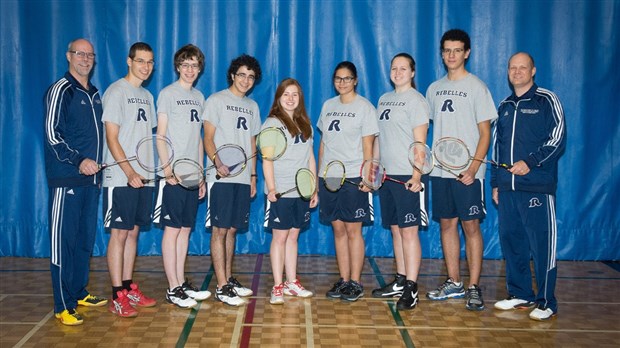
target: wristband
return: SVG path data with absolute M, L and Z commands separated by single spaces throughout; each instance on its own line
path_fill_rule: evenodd
M 251 174 L 251 177 L 257 177 L 257 174 Z
M 215 163 L 216 154 L 214 152 L 214 154 L 211 158 L 212 162 Z

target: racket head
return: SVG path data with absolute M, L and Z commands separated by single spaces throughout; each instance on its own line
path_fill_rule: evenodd
M 235 144 L 225 144 L 218 148 L 215 154 L 223 166 L 227 167 L 229 171 L 228 175 L 225 177 L 234 177 L 240 174 L 245 168 L 247 164 L 247 157 L 243 148 Z
M 445 137 L 437 140 L 434 145 L 432 152 L 435 159 L 442 167 L 453 170 L 460 170 L 466 168 L 471 157 L 468 149 L 465 143 L 459 139 L 451 137 Z
M 323 173 L 324 185 L 328 191 L 332 192 L 336 192 L 341 188 L 344 183 L 346 177 L 345 166 L 341 161 L 337 160 L 333 160 L 327 164 L 325 168 Z
M 433 154 L 430 148 L 425 143 L 419 142 L 413 142 L 410 146 L 408 152 L 408 159 L 413 168 L 419 172 L 423 175 L 427 174 L 431 172 L 434 166 L 434 161 Z
M 360 171 L 360 175 L 362 179 L 362 183 L 366 186 L 373 190 L 377 190 L 381 187 L 386 176 L 385 169 L 379 160 L 374 159 L 372 160 L 365 160 L 362 164 Z
M 203 168 L 200 164 L 193 160 L 187 158 L 183 158 L 175 161 L 172 170 L 173 174 L 179 185 L 187 189 L 191 190 L 195 190 L 199 188 L 205 181 Z
M 284 153 L 287 147 L 287 141 L 286 137 L 284 133 L 281 128 L 275 127 L 269 127 L 264 129 L 257 135 L 256 139 L 256 143 L 257 147 L 260 152 L 263 159 L 274 161 L 281 157 Z
M 165 136 L 154 134 L 154 135 L 143 138 L 139 141 L 136 147 L 136 160 L 140 167 L 149 172 L 154 173 L 160 171 L 166 167 L 171 165 L 174 159 L 174 149 L 171 140 Z
M 300 168 L 296 173 L 295 177 L 296 187 L 299 194 L 302 199 L 306 200 L 310 200 L 316 191 L 316 181 L 314 173 L 306 168 Z

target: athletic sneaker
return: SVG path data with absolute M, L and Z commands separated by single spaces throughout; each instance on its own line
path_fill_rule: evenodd
M 117 298 L 109 302 L 108 309 L 109 311 L 114 314 L 121 317 L 135 317 L 138 315 L 138 311 L 131 305 L 130 299 L 128 295 L 128 292 L 125 288 L 121 291 L 117 291 Z
M 328 298 L 340 298 L 343 290 L 348 284 L 348 282 L 344 281 L 341 277 L 333 286 L 330 290 L 327 291 L 326 296 Z
M 478 285 L 474 284 L 467 289 L 466 296 L 467 299 L 466 304 L 466 309 L 474 311 L 481 311 L 485 308 L 481 290 Z
M 240 284 L 240 283 L 236 278 L 232 277 L 231 276 L 228 280 L 228 284 L 232 286 L 237 294 L 238 296 L 245 297 L 251 296 L 253 295 L 253 291 L 251 289 L 247 288 Z
M 240 306 L 246 304 L 246 301 L 238 295 L 233 286 L 229 283 L 225 285 L 220 289 L 216 289 L 215 298 L 220 301 L 228 305 L 233 306 Z
M 276 285 L 272 288 L 270 300 L 270 304 L 282 304 L 284 303 L 283 290 L 285 285 L 282 283 L 278 285 Z
M 178 286 L 171 290 L 167 289 L 166 297 L 166 301 L 177 306 L 181 308 L 192 308 L 196 306 L 197 302 L 186 294 L 181 286 Z
M 133 283 L 130 286 L 131 290 L 126 294 L 129 299 L 131 306 L 148 307 L 152 307 L 156 305 L 156 300 L 147 296 L 142 293 L 137 284 Z
M 105 298 L 88 294 L 82 299 L 77 301 L 78 305 L 84 306 L 88 306 L 97 307 L 102 306 L 108 303 L 108 300 Z
M 304 298 L 312 297 L 313 293 L 310 291 L 305 289 L 299 281 L 300 280 L 296 279 L 293 281 L 286 281 L 284 284 L 284 294 L 290 296 L 296 296 Z
M 543 321 L 551 319 L 556 316 L 556 314 L 552 309 L 548 308 L 547 308 L 542 304 L 538 304 L 537 308 L 534 309 L 529 315 L 530 319 L 541 321 Z
M 397 273 L 394 280 L 392 282 L 381 288 L 374 289 L 372 292 L 372 296 L 376 298 L 384 298 L 399 297 L 403 294 L 404 286 L 406 279 L 406 277 L 402 275 Z
M 362 284 L 351 279 L 345 289 L 344 288 L 341 295 L 341 299 L 346 301 L 353 302 L 364 296 L 364 293 Z
M 526 300 L 517 298 L 516 296 L 510 296 L 503 300 L 497 301 L 494 306 L 496 309 L 503 310 L 524 309 L 533 307 L 536 303 Z
M 75 310 L 77 309 L 66 309 L 59 313 L 55 313 L 55 317 L 60 320 L 61 323 L 65 325 L 72 326 L 79 325 L 83 324 L 83 319 L 80 314 Z
M 201 290 L 195 286 L 190 282 L 188 278 L 187 277 L 185 281 L 182 285 L 183 291 L 191 298 L 197 301 L 202 301 L 207 299 L 211 296 L 211 292 L 207 290 Z
M 431 291 L 426 294 L 426 297 L 432 300 L 444 300 L 450 298 L 461 298 L 465 296 L 464 288 L 462 283 L 458 284 L 454 282 L 452 278 L 448 278 L 445 282 L 436 289 Z
M 418 302 L 418 288 L 417 283 L 411 280 L 405 280 L 403 292 L 401 296 L 397 302 L 397 310 L 405 310 L 414 309 Z

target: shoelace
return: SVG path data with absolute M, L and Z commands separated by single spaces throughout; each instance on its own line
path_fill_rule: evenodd
M 303 287 L 298 279 L 297 279 L 293 282 L 289 282 L 288 285 L 292 285 L 298 288 L 295 290 L 305 290 L 305 288 Z
M 274 295 L 278 296 L 282 296 L 283 294 L 283 289 L 284 287 L 282 283 L 281 285 L 275 286 L 273 289 L 273 291 Z
M 480 290 L 477 288 L 470 288 L 469 290 L 468 288 L 469 297 L 470 299 L 480 301 Z

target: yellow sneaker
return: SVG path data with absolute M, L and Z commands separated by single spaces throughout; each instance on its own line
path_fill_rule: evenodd
M 60 320 L 61 323 L 65 325 L 72 326 L 79 325 L 83 324 L 83 319 L 79 313 L 74 309 L 69 309 L 63 311 L 59 313 L 55 313 L 55 317 Z
M 96 296 L 89 294 L 87 296 L 82 299 L 77 301 L 78 305 L 85 306 L 97 307 L 106 305 L 109 301 L 105 298 Z

